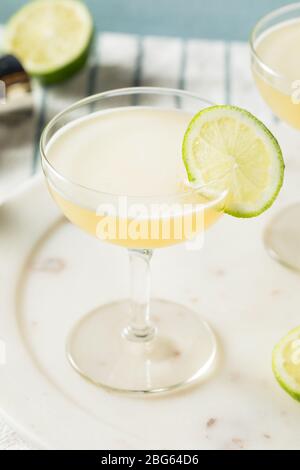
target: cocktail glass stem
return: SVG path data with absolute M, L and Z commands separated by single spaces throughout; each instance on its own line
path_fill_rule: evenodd
M 152 340 L 155 334 L 155 328 L 150 321 L 150 295 L 151 283 L 150 262 L 152 257 L 153 251 L 148 249 L 139 250 L 135 249 L 129 249 L 129 254 L 131 273 L 131 321 L 129 326 L 124 329 L 124 336 L 131 341 L 146 342 Z

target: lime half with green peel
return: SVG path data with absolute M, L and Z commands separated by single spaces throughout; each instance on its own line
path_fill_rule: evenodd
M 70 77 L 83 66 L 88 56 L 93 36 L 93 24 L 91 16 L 86 6 L 80 0 L 34 0 L 25 5 L 10 19 L 6 27 L 4 37 L 4 46 L 6 51 L 16 56 L 22 63 L 29 75 L 39 78 L 45 84 L 55 83 Z
M 185 134 L 183 142 L 183 158 L 190 182 L 196 185 L 207 184 L 215 180 L 220 190 L 228 190 L 228 195 L 225 207 L 225 212 L 236 217 L 253 217 L 259 215 L 272 205 L 278 194 L 283 183 L 284 171 L 284 164 L 281 149 L 276 139 L 263 123 L 246 110 L 231 105 L 220 105 L 207 108 L 199 112 L 191 121 Z
M 300 326 L 287 334 L 276 346 L 273 351 L 272 363 L 273 371 L 277 380 L 284 390 L 296 400 L 300 401 Z

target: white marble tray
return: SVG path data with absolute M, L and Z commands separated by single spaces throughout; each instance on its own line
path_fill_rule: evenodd
M 100 243 L 62 220 L 41 179 L 37 179 L 0 208 L 0 337 L 6 344 L 6 363 L 0 366 L 0 405 L 6 421 L 34 447 L 57 449 L 171 448 L 218 449 L 300 449 L 300 406 L 281 390 L 273 378 L 270 363 L 271 351 L 276 341 L 291 328 L 300 323 L 300 277 L 277 264 L 265 253 L 261 240 L 262 229 L 272 212 L 256 220 L 242 221 L 225 216 L 207 235 L 204 249 L 200 252 L 190 252 L 181 247 L 157 251 L 153 261 L 153 294 L 187 304 L 195 309 L 211 323 L 219 338 L 221 359 L 218 369 L 209 381 L 183 393 L 153 398 L 129 398 L 109 393 L 86 382 L 74 372 L 66 360 L 64 350 L 65 338 L 72 324 L 84 313 L 100 303 L 126 296 L 128 286 L 127 259 L 125 250 Z M 284 192 L 278 207 L 295 196 L 299 178 L 292 166 L 288 193 Z

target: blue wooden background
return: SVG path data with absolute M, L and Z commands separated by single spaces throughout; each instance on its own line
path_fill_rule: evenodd
M 260 16 L 277 7 L 290 3 L 290 1 L 280 0 L 85 0 L 91 10 L 98 30 L 121 32 L 128 32 L 141 34 L 172 35 L 184 37 L 194 37 L 247 40 L 252 27 Z M 25 0 L 0 0 L 0 22 L 5 22 L 14 11 L 26 2 Z

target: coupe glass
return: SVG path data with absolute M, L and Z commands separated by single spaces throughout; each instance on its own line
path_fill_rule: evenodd
M 74 326 L 67 340 L 67 356 L 71 364 L 81 375 L 95 384 L 114 390 L 123 392 L 150 393 L 167 391 L 196 381 L 210 370 L 216 357 L 217 348 L 214 334 L 206 322 L 197 314 L 182 305 L 169 301 L 150 298 L 150 262 L 154 248 L 162 248 L 178 243 L 187 243 L 187 248 L 196 248 L 202 244 L 205 229 L 219 219 L 223 211 L 226 193 L 223 182 L 217 179 L 209 184 L 192 187 L 185 183 L 180 193 L 164 195 L 155 192 L 155 183 L 152 196 L 136 196 L 104 192 L 101 188 L 87 187 L 79 181 L 72 181 L 58 169 L 55 161 L 49 158 L 49 142 L 68 126 L 94 113 L 108 112 L 130 107 L 142 107 L 153 110 L 167 110 L 188 112 L 191 116 L 211 103 L 184 91 L 154 88 L 129 88 L 106 92 L 86 98 L 57 115 L 46 127 L 41 138 L 42 166 L 51 195 L 67 218 L 74 224 L 105 241 L 128 248 L 131 272 L 131 298 L 100 306 L 87 314 Z M 143 235 L 134 238 L 125 227 L 125 236 L 106 237 L 99 228 L 104 216 L 115 222 L 119 228 L 126 222 L 135 222 Z M 156 216 L 134 215 L 129 210 L 142 206 L 147 211 L 152 204 L 163 204 L 164 212 Z M 181 233 L 175 238 L 175 226 L 177 222 L 190 225 L 188 233 Z M 120 198 L 125 199 L 129 213 L 120 212 Z M 153 236 L 151 231 L 154 222 L 160 233 Z M 170 233 L 163 236 L 161 232 L 163 223 Z M 123 178 L 130 176 L 123 167 Z M 81 158 L 88 150 L 88 141 Z M 103 152 L 99 139 L 99 153 Z M 136 132 L 133 127 L 130 132 Z
M 256 84 L 264 100 L 278 117 L 293 127 L 300 130 L 300 104 L 293 99 L 293 93 L 295 93 L 295 84 L 299 89 L 300 69 L 299 76 L 292 77 L 283 75 L 280 71 L 272 68 L 265 58 L 258 50 L 258 46 L 261 40 L 268 32 L 289 22 L 300 21 L 300 3 L 296 3 L 285 6 L 270 13 L 261 19 L 254 28 L 250 40 L 252 68 L 253 73 Z M 296 203 L 286 207 L 281 211 L 272 219 L 265 232 L 265 244 L 270 254 L 277 260 L 286 266 L 299 271 L 300 269 L 300 249 L 299 245 L 300 235 L 300 203 Z M 278 44 L 277 47 L 277 56 L 282 62 L 286 60 Z M 298 52 L 298 45 L 294 44 L 294 49 L 290 49 L 290 58 L 295 57 Z

